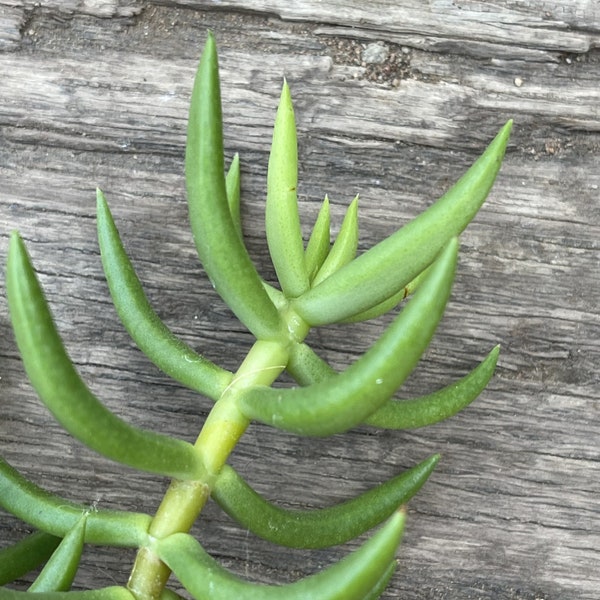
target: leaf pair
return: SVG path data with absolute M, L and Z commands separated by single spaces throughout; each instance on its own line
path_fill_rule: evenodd
M 51 314 L 22 240 L 18 234 L 13 233 L 10 240 L 6 280 L 9 308 L 14 332 L 28 376 L 41 399 L 66 430 L 89 447 L 114 460 L 139 469 L 184 479 L 199 479 L 205 470 L 200 458 L 191 444 L 168 436 L 144 430 L 128 424 L 106 408 L 92 393 L 82 380 L 67 353 L 53 322 Z

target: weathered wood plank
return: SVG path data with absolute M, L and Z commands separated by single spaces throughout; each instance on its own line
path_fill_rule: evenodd
M 465 373 L 497 341 L 504 346 L 498 372 L 488 391 L 472 407 L 449 422 L 413 432 L 378 432 L 365 428 L 315 443 L 253 425 L 232 460 L 261 491 L 288 506 L 324 505 L 355 494 L 439 450 L 444 458 L 431 481 L 413 502 L 399 569 L 385 598 L 596 599 L 599 546 L 598 422 L 600 178 L 600 91 L 599 16 L 596 2 L 495 2 L 491 13 L 489 3 L 412 2 L 338 3 L 170 2 L 159 5 L 114 0 L 107 2 L 3 2 L 0 23 L 0 215 L 3 262 L 8 231 L 17 227 L 26 238 L 68 348 L 87 380 L 112 409 L 133 423 L 193 439 L 211 403 L 164 379 L 133 346 L 115 317 L 102 276 L 94 230 L 94 186 L 103 187 L 139 273 L 157 310 L 175 331 L 218 363 L 234 369 L 252 340 L 217 298 L 198 265 L 187 226 L 182 171 L 187 105 L 195 66 L 207 26 L 216 31 L 221 53 L 227 153 L 241 152 L 247 241 L 261 272 L 273 278 L 265 246 L 262 215 L 269 136 L 283 73 L 291 83 L 299 122 L 301 213 L 308 231 L 324 193 L 331 195 L 336 229 L 351 197 L 361 192 L 361 251 L 389 233 L 437 197 L 468 166 L 506 118 L 515 117 L 515 131 L 499 181 L 483 210 L 463 236 L 460 268 L 448 314 L 421 366 L 402 391 L 406 396 L 435 388 Z M 1 454 L 42 486 L 84 502 L 153 512 L 165 485 L 161 480 L 107 463 L 69 438 L 40 406 L 23 377 L 4 302 L 0 304 Z M 257 580 L 277 582 L 310 573 L 342 555 L 348 548 L 317 552 L 282 551 L 240 531 L 212 505 L 198 530 L 207 548 L 235 571 Z M 385 320 L 345 329 L 330 327 L 310 335 L 321 354 L 341 369 L 374 341 Z M 78 586 L 87 587 L 125 581 L 132 553 L 95 548 L 86 555 Z M 24 525 L 2 513 L 0 523 L 2 543 L 20 538 Z M 389 52 L 384 64 L 365 63 L 363 51 L 376 40 Z
M 350 6 L 341 0 L 322 2 L 315 0 L 296 2 L 273 0 L 262 2 L 227 0 L 216 2 L 209 0 L 180 0 L 172 3 L 198 8 L 244 10 L 260 14 L 274 14 L 285 20 L 333 25 L 338 34 L 344 31 L 351 37 L 378 38 L 381 33 L 390 41 L 422 49 L 490 57 L 521 58 L 535 60 L 554 52 L 585 53 L 598 45 L 600 30 L 600 9 L 596 3 L 588 0 L 578 0 L 567 3 L 540 0 L 515 2 L 510 0 L 495 2 L 437 0 L 426 3 L 415 0 L 394 3 L 383 0 L 362 4 L 354 3 Z

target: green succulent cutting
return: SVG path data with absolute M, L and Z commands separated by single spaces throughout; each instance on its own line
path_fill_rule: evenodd
M 307 242 L 303 241 L 297 203 L 297 147 L 295 122 L 289 86 L 284 83 L 274 128 L 267 183 L 266 237 L 279 285 L 272 286 L 259 275 L 244 244 L 240 216 L 240 167 L 237 155 L 225 173 L 216 40 L 209 34 L 196 76 L 191 102 L 185 163 L 190 222 L 199 258 L 217 292 L 257 340 L 234 373 L 215 365 L 175 336 L 154 312 L 127 255 L 102 192 L 97 193 L 98 236 L 104 271 L 118 315 L 141 350 L 168 376 L 215 402 L 194 444 L 128 424 L 105 407 L 81 379 L 62 342 L 21 237 L 15 232 L 10 240 L 7 270 L 7 295 L 13 328 L 27 373 L 42 401 L 66 430 L 83 443 L 112 460 L 172 479 L 155 515 L 88 508 L 41 490 L 0 458 L 0 506 L 33 527 L 33 534 L 0 552 L 0 584 L 5 585 L 44 565 L 27 592 L 0 587 L 0 600 L 33 597 L 41 599 L 172 600 L 180 597 L 166 585 L 171 573 L 195 600 L 303 600 L 362 600 L 379 598 L 392 575 L 405 519 L 404 504 L 421 488 L 440 458 L 435 454 L 411 469 L 351 500 L 320 510 L 287 510 L 262 497 L 226 462 L 253 419 L 302 436 L 331 436 L 362 424 L 386 428 L 416 428 L 443 420 L 465 407 L 485 388 L 494 370 L 499 351 L 496 346 L 472 372 L 435 393 L 404 401 L 392 398 L 429 344 L 450 295 L 458 253 L 457 237 L 482 206 L 500 167 L 512 124 L 508 122 L 477 161 L 450 190 L 422 214 L 358 257 L 357 200 L 351 202 L 336 240 L 331 245 L 329 203 L 326 197 Z M 210 498 L 243 527 L 274 543 L 289 547 L 322 548 L 348 541 L 375 527 L 381 526 L 360 548 L 321 572 L 290 584 L 271 586 L 244 581 L 218 564 L 188 532 Z M 372 319 L 399 305 L 407 296 L 412 296 L 377 341 L 362 357 L 338 374 L 303 341 L 312 327 Z M 86 543 L 136 548 L 136 558 L 127 585 L 86 591 L 69 591 Z M 298 382 L 296 387 L 270 387 L 285 369 Z

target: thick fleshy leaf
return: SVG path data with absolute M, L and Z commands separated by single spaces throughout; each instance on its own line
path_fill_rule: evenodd
M 311 327 L 342 321 L 377 305 L 396 294 L 430 264 L 451 238 L 457 236 L 474 217 L 490 191 L 501 164 L 512 125 L 510 120 L 502 129 L 483 154 L 449 191 L 433 205 L 413 220 L 304 294 L 293 302 L 294 309 Z
M 316 286 L 349 262 L 355 257 L 358 245 L 358 195 L 349 206 L 338 235 L 326 258 L 313 281 L 313 285 Z
M 306 510 L 287 510 L 276 506 L 255 492 L 232 467 L 225 465 L 213 487 L 212 496 L 221 508 L 245 528 L 257 535 L 279 545 L 298 548 L 325 548 L 351 540 L 387 519 L 401 504 L 405 504 L 423 485 L 439 461 L 439 455 L 434 455 L 411 469 L 378 486 L 367 491 L 355 498 L 327 508 Z
M 323 571 L 290 584 L 275 586 L 255 584 L 244 581 L 223 568 L 207 554 L 197 541 L 188 534 L 175 534 L 156 542 L 156 552 L 196 600 L 229 600 L 236 598 L 247 600 L 343 600 L 365 600 L 388 572 L 401 539 L 405 518 L 403 512 L 396 512 L 385 525 L 357 550 Z
M 161 320 L 149 304 L 140 282 L 126 253 L 108 206 L 102 193 L 99 189 L 97 193 L 98 237 L 104 271 L 114 304 L 121 319 L 127 330 L 138 346 L 159 369 L 180 383 L 216 400 L 231 381 L 233 374 L 217 366 L 197 353 L 188 345 L 173 334 Z
M 267 240 L 272 261 L 283 292 L 289 298 L 297 297 L 309 288 L 309 280 L 306 265 L 297 201 L 297 143 L 294 113 L 288 84 L 284 81 L 274 126 L 273 137 L 268 168 L 266 210 L 265 216 Z
M 36 531 L 25 538 L 10 546 L 4 548 L 0 550 L 0 585 L 15 581 L 36 568 L 50 557 L 60 542 L 60 538 L 42 531 Z M 0 477 L 0 490 L 2 489 L 1 476 Z
M 468 405 L 482 392 L 493 375 L 499 353 L 499 345 L 488 354 L 485 360 L 468 374 L 459 380 L 431 394 L 407 400 L 391 400 L 365 420 L 365 424 L 386 429 L 411 429 L 425 426 L 442 421 L 456 414 Z
M 129 425 L 106 408 L 90 391 L 80 377 L 66 351 L 53 322 L 51 314 L 21 238 L 15 232 L 11 237 L 9 250 L 6 282 L 8 301 L 13 328 L 27 374 L 42 401 L 66 430 L 89 447 L 113 460 L 142 470 L 185 479 L 197 479 L 205 472 L 200 458 L 192 445 L 186 442 Z
M 216 290 L 244 325 L 259 339 L 270 339 L 279 336 L 282 326 L 281 320 L 267 293 L 242 241 L 232 217 L 228 200 L 224 171 L 221 105 L 219 83 L 217 52 L 213 35 L 209 33 L 195 80 L 190 107 L 186 153 L 186 179 L 191 227 L 198 254 L 209 277 Z
M 27 591 L 38 592 L 66 591 L 70 589 L 76 574 L 84 547 L 85 531 L 87 513 L 84 513 L 76 524 L 66 535 Z
M 362 422 L 384 404 L 395 392 L 412 370 L 427 346 L 444 311 L 445 305 L 450 293 L 456 263 L 458 244 L 455 237 L 443 251 L 429 275 L 412 299 L 369 351 L 343 372 L 306 387 L 282 389 L 255 387 L 242 391 L 238 399 L 240 410 L 249 418 L 258 420 L 278 428 L 309 436 L 325 436 L 342 432 Z
M 325 197 L 310 235 L 305 252 L 305 259 L 306 269 L 311 283 L 328 255 L 330 248 L 330 206 L 328 196 Z
M 88 514 L 85 532 L 85 542 L 94 544 L 133 547 L 138 547 L 147 543 L 151 517 L 146 514 L 87 507 L 67 500 L 42 489 L 26 479 L 4 460 L 0 456 L 0 506 L 23 521 L 49 534 L 63 538 L 74 528 L 83 514 Z

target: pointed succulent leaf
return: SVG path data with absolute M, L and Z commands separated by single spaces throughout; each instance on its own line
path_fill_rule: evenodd
M 326 436 L 342 432 L 362 422 L 385 403 L 394 393 L 413 369 L 429 342 L 442 315 L 451 289 L 456 262 L 458 243 L 454 237 L 441 254 L 426 280 L 412 299 L 369 351 L 343 372 L 306 387 L 279 389 L 258 386 L 242 391 L 238 399 L 240 409 L 249 419 L 256 419 L 277 428 L 308 436 Z
M 467 375 L 452 384 L 425 396 L 408 400 L 391 400 L 365 420 L 365 424 L 387 429 L 411 429 L 425 426 L 445 420 L 463 409 L 483 391 L 493 374 L 499 353 L 499 346 L 496 346 L 480 364 Z
M 192 348 L 173 334 L 160 319 L 150 305 L 123 245 L 108 206 L 102 192 L 97 190 L 97 215 L 98 237 L 104 271 L 114 304 L 121 319 L 127 330 L 138 346 L 159 369 L 180 383 L 216 400 L 231 381 L 233 375 L 196 353 Z
M 308 276 L 311 283 L 325 260 L 330 250 L 330 206 L 328 196 L 326 195 L 320 209 L 307 244 L 305 255 L 305 262 Z
M 21 591 L 3 588 L 0 588 L 0 600 L 136 600 L 133 594 L 127 588 L 119 586 L 113 586 L 94 590 L 59 592 L 39 592 Z
M 94 450 L 114 460 L 142 470 L 185 479 L 197 479 L 204 471 L 200 457 L 191 444 L 168 436 L 148 431 L 129 425 L 109 410 L 95 397 L 82 380 L 67 353 L 53 322 L 51 314 L 22 240 L 15 232 L 11 237 L 9 250 L 6 281 L 8 301 L 13 329 L 26 371 L 40 398 L 58 421 L 69 433 Z
M 355 257 L 358 245 L 358 195 L 349 206 L 341 227 L 334 243 L 324 262 L 313 281 L 313 286 L 316 286 L 342 267 L 351 261 Z
M 256 584 L 245 582 L 222 567 L 211 557 L 204 550 L 194 538 L 187 534 L 178 533 L 156 542 L 156 552 L 161 559 L 173 572 L 185 588 L 198 600 L 209 598 L 213 600 L 230 600 L 237 597 L 246 600 L 346 600 L 362 600 L 368 597 L 374 587 L 378 585 L 394 560 L 394 556 L 401 539 L 405 518 L 403 512 L 396 512 L 385 525 L 357 550 L 323 571 L 290 584 L 275 586 Z
M 213 35 L 209 33 L 195 80 L 190 107 L 186 153 L 186 180 L 191 228 L 198 254 L 208 276 L 219 294 L 245 326 L 259 339 L 270 339 L 279 337 L 282 326 L 279 314 L 267 295 L 260 278 L 239 235 L 229 208 L 224 171 L 221 104 L 219 84 L 217 52 Z
M 267 177 L 266 220 L 266 232 L 270 255 L 282 289 L 285 295 L 290 298 L 298 296 L 308 289 L 309 285 L 297 201 L 297 144 L 295 120 L 289 85 L 284 81 L 275 121 Z
M 79 565 L 84 546 L 87 513 L 84 513 L 76 524 L 66 535 L 27 591 L 32 592 L 68 591 L 71 587 Z
M 74 503 L 44 490 L 28 480 L 0 457 L 0 506 L 23 521 L 41 530 L 58 537 L 63 538 L 72 530 L 83 514 L 88 513 L 85 534 L 85 543 L 131 547 L 138 547 L 147 543 L 148 531 L 152 518 L 146 514 L 95 508 L 91 510 L 83 505 Z
M 234 226 L 236 229 L 241 239 L 242 237 L 242 228 L 240 202 L 241 197 L 240 186 L 240 165 L 239 156 L 236 152 L 234 156 L 227 173 L 225 181 L 226 185 L 226 192 L 229 209 Z
M 60 542 L 60 538 L 42 531 L 36 531 L 23 539 L 7 547 L 0 550 L 0 585 L 15 581 L 36 568 L 50 557 Z
M 343 543 L 355 538 L 384 521 L 401 505 L 406 503 L 423 485 L 439 461 L 439 455 L 434 455 L 411 469 L 372 489 L 357 497 L 328 508 L 305 510 L 287 510 L 276 506 L 254 491 L 232 467 L 225 465 L 215 483 L 212 496 L 222 509 L 241 525 L 256 535 L 279 545 L 297 548 L 324 548 Z
M 311 327 L 342 321 L 375 306 L 398 292 L 433 261 L 435 257 L 451 238 L 457 236 L 473 218 L 488 195 L 500 167 L 512 125 L 510 120 L 501 130 L 482 155 L 448 192 L 424 212 L 389 237 L 379 243 L 293 302 L 294 309 Z

